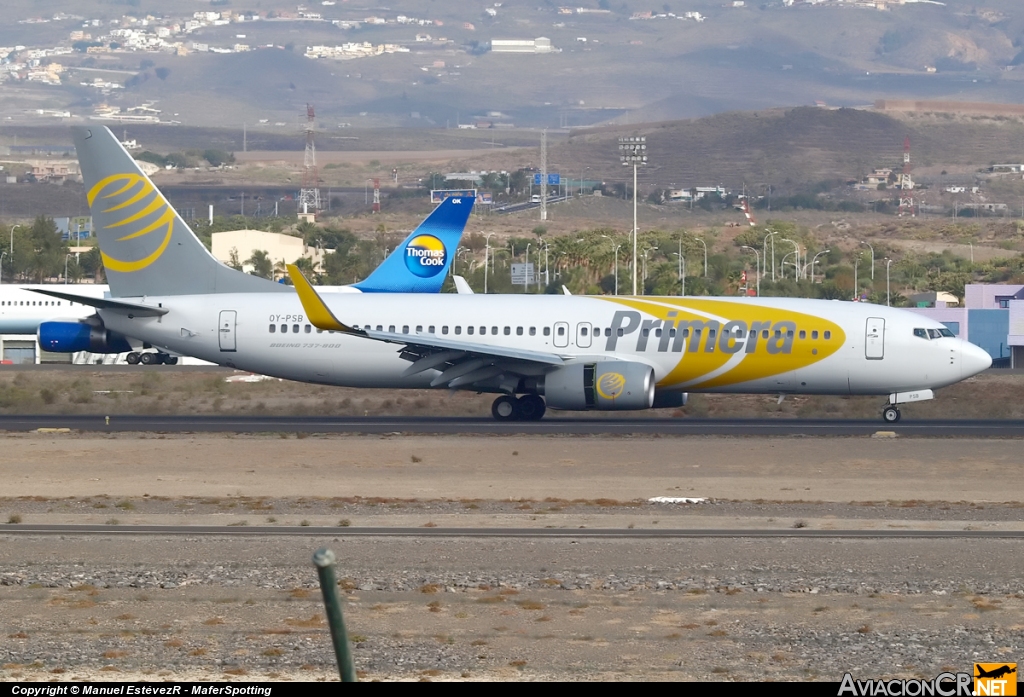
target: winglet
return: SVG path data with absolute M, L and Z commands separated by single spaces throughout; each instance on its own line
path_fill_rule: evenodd
M 299 269 L 293 264 L 288 264 L 287 269 L 290 278 L 295 288 L 305 312 L 311 323 L 319 329 L 354 334 L 362 333 L 340 322 L 323 301 Z

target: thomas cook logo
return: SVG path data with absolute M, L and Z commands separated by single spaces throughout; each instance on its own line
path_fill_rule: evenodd
M 412 239 L 405 248 L 405 262 L 407 267 L 413 274 L 422 278 L 428 278 L 436 275 L 444 269 L 447 258 L 447 252 L 441 240 L 431 235 L 421 234 Z
M 1013 696 L 1017 694 L 1017 663 L 974 663 L 974 685 L 973 696 Z
M 626 384 L 626 380 L 623 374 L 609 372 L 604 374 L 598 379 L 596 387 L 598 393 L 603 399 L 613 400 L 620 396 L 624 391 Z
M 155 262 L 167 249 L 173 232 L 175 217 L 174 212 L 148 179 L 136 173 L 125 173 L 107 176 L 94 185 L 87 194 L 88 202 L 101 229 L 122 232 L 116 228 L 132 231 L 115 240 L 117 249 L 119 254 L 123 253 L 129 258 L 116 258 L 106 253 L 113 249 L 101 249 L 102 262 L 107 270 L 127 273 L 141 270 Z M 98 197 L 112 205 L 99 211 L 92 207 Z M 157 233 L 153 237 L 147 238 L 151 233 Z M 152 239 L 156 244 L 147 244 Z

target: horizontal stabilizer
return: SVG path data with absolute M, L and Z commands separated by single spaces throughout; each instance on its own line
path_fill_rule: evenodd
M 140 304 L 105 298 L 100 298 L 78 295 L 70 293 L 34 288 L 28 288 L 33 292 L 101 309 L 120 311 L 141 317 L 154 316 L 161 316 L 167 314 L 168 310 L 161 307 L 155 307 L 150 305 Z

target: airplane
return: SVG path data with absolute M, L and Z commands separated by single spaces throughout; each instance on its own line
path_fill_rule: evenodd
M 983 349 L 956 337 L 940 323 L 903 310 L 861 303 L 789 298 L 728 298 L 531 295 L 319 294 L 293 265 L 288 271 L 295 287 L 271 284 L 215 263 L 106 127 L 72 127 L 73 134 L 113 297 L 97 300 L 51 290 L 35 292 L 93 305 L 109 330 L 219 364 L 291 380 L 352 387 L 457 389 L 496 394 L 491 411 L 496 420 L 539 420 L 549 408 L 573 411 L 646 409 L 683 406 L 690 392 L 888 396 L 882 415 L 886 423 L 900 420 L 900 404 L 934 398 L 934 389 L 955 383 L 989 368 L 992 360 Z M 449 250 L 425 242 L 405 255 L 404 263 L 425 276 L 439 272 Z
M 37 291 L 59 289 L 54 285 L 34 285 L 30 286 L 0 286 L 0 333 L 19 334 L 38 334 L 40 346 L 51 352 L 127 353 L 126 360 L 129 364 L 177 364 L 178 357 L 160 347 L 154 352 L 141 352 L 156 345 L 107 330 L 95 312 L 95 307 L 64 299 L 39 300 Z M 446 255 L 436 274 L 422 275 L 404 263 L 407 252 L 425 239 L 452 251 L 457 248 L 473 205 L 473 200 L 464 199 L 458 207 L 443 200 L 366 279 L 351 285 L 318 287 L 324 293 L 439 293 L 454 254 Z M 74 285 L 74 293 L 95 299 L 110 297 L 109 285 Z M 460 276 L 455 280 L 460 292 L 473 292 Z
M 1002 677 L 1016 672 L 1016 668 L 1006 664 L 1003 665 L 990 671 L 984 670 L 979 664 L 975 664 L 975 668 L 977 673 L 976 678 L 989 678 L 998 679 Z

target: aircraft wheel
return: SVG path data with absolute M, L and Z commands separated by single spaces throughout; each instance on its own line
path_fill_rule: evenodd
M 163 363 L 167 365 L 176 365 L 180 359 L 176 356 L 165 355 L 164 360 L 163 358 Z
M 506 395 L 502 395 L 495 400 L 492 405 L 492 416 L 499 421 L 513 421 L 517 419 L 519 415 L 517 400 L 513 397 Z
M 538 421 L 543 418 L 546 410 L 546 406 L 544 400 L 540 396 L 532 394 L 528 394 L 521 397 L 517 400 L 517 407 L 519 414 L 519 418 L 524 421 Z
M 137 365 L 140 361 L 140 354 L 137 352 L 129 352 L 126 357 L 126 362 L 130 365 Z
M 140 362 L 144 365 L 154 365 L 160 363 L 156 353 L 145 352 L 140 355 Z
M 901 417 L 901 413 L 897 407 L 890 405 L 883 410 L 883 420 L 888 423 L 895 423 L 899 421 Z

